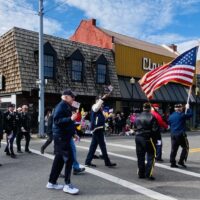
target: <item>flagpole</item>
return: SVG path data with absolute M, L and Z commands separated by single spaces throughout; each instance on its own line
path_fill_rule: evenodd
M 186 105 L 187 104 L 189 104 L 190 97 L 192 90 L 192 84 L 189 89 L 187 101 Z M 185 115 L 187 112 L 187 107 L 185 110 Z

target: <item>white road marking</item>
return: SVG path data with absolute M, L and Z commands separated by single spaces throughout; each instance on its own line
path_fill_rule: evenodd
M 154 191 L 141 186 L 137 184 L 133 183 L 112 175 L 102 172 L 98 170 L 83 166 L 82 164 L 81 167 L 85 167 L 87 172 L 94 175 L 106 180 L 112 182 L 121 186 L 132 190 L 141 194 L 149 197 L 153 199 L 160 200 L 177 200 L 177 199 Z M 30 149 L 32 152 L 41 156 L 48 158 L 52 160 L 54 159 L 54 156 L 46 153 L 42 154 L 41 155 L 40 151 L 34 149 Z
M 177 168 L 172 168 L 169 166 L 163 164 L 157 163 L 155 163 L 155 166 L 165 169 L 181 173 L 187 175 L 189 175 L 195 177 L 200 178 L 200 174 L 195 172 L 192 172 L 190 171 Z M 137 158 L 123 155 L 122 154 L 118 154 L 110 152 L 108 152 L 108 154 L 114 156 L 130 160 L 137 161 Z M 87 147 L 82 146 L 78 145 L 75 146 L 77 147 L 85 150 L 89 150 L 89 148 Z M 98 150 L 96 151 L 100 152 L 100 150 Z
M 121 147 L 121 148 L 134 150 L 137 148 L 135 146 L 131 146 L 118 144 L 114 144 L 112 143 L 106 142 L 106 146 L 107 145 L 115 147 Z M 88 143 L 92 142 L 91 141 L 86 139 L 81 139 L 81 141 Z

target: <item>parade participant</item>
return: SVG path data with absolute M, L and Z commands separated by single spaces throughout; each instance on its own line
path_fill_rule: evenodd
M 70 176 L 71 178 L 71 172 L 73 160 L 72 150 L 70 142 L 75 132 L 75 127 L 74 123 L 77 117 L 77 113 L 72 113 L 72 104 L 75 98 L 75 97 L 74 93 L 70 90 L 65 90 L 62 94 L 61 98 L 62 100 L 61 101 L 56 107 L 53 114 L 53 131 L 54 147 L 54 151 L 55 155 L 51 171 L 49 178 L 49 181 L 46 186 L 49 189 L 63 189 L 64 192 L 71 194 L 77 194 L 80 190 L 76 188 L 71 184 Z M 65 184 L 63 188 L 63 185 L 57 184 L 57 180 L 61 172 L 64 165 L 65 163 Z
M 85 161 L 85 165 L 91 167 L 96 167 L 96 165 L 92 163 L 92 159 L 94 158 L 94 155 L 98 145 L 100 147 L 105 164 L 105 166 L 112 167 L 116 166 L 116 163 L 112 163 L 109 158 L 107 152 L 105 140 L 104 135 L 105 122 L 105 118 L 103 114 L 103 110 L 102 106 L 104 99 L 106 99 L 109 95 L 110 94 L 105 94 L 100 100 L 99 97 L 96 101 L 96 103 L 92 106 L 91 117 L 91 130 L 93 134 L 92 136 L 92 140 L 90 146 L 88 154 Z
M 49 115 L 47 123 L 46 133 L 48 137 L 44 144 L 42 146 L 40 151 L 42 155 L 43 153 L 44 155 L 44 151 L 47 147 L 48 146 L 52 143 L 53 139 L 53 134 L 52 130 L 53 122 L 53 114 Z
M 72 138 L 70 143 L 71 145 L 73 156 L 73 174 L 76 175 L 80 174 L 81 173 L 86 170 L 84 169 L 86 168 L 81 168 L 79 162 L 77 160 L 76 152 L 76 148 L 73 138 Z M 40 151 L 42 155 L 43 153 L 44 155 L 44 150 L 46 149 L 48 145 L 52 143 L 53 139 L 53 134 L 52 130 L 53 122 L 53 115 L 54 114 L 50 115 L 48 119 L 47 132 L 48 138 L 44 144 L 42 146 Z M 75 134 L 74 137 L 77 140 L 79 140 L 79 136 Z M 61 174 L 60 176 L 63 177 L 65 176 Z
M 21 112 L 19 113 L 20 119 L 20 129 L 17 134 L 16 140 L 17 148 L 17 152 L 20 153 L 24 153 L 21 150 L 21 142 L 23 135 L 25 138 L 25 142 L 26 140 L 25 147 L 25 152 L 30 153 L 32 152 L 29 149 L 30 137 L 31 139 L 30 134 L 31 119 L 30 116 L 28 112 L 28 107 L 27 105 L 23 105 L 22 108 Z
M 159 104 L 152 104 L 152 107 L 151 112 L 156 119 L 158 123 L 159 127 L 158 131 L 156 135 L 157 135 L 157 137 L 155 141 L 156 147 L 156 159 L 157 161 L 161 161 L 161 162 L 163 161 L 162 156 L 162 141 L 161 132 L 161 128 L 167 129 L 168 127 L 167 123 L 164 121 L 162 117 L 158 111 L 159 111 Z
M 15 106 L 15 104 L 11 104 L 8 106 L 8 110 L 4 113 L 4 129 L 6 133 L 7 146 L 6 146 L 5 150 L 6 154 L 12 156 L 10 157 L 15 158 L 16 156 L 13 149 L 13 143 L 17 133 L 19 130 L 20 118 L 18 113 L 16 112 L 14 112 Z
M 138 160 L 138 177 L 141 178 L 147 178 L 150 180 L 156 180 L 153 176 L 153 170 L 155 161 L 156 151 L 155 146 L 153 141 L 156 136 L 159 127 L 158 126 L 156 118 L 151 114 L 151 107 L 150 103 L 144 103 L 143 106 L 143 112 L 137 116 L 137 117 L 134 123 L 134 126 L 136 130 L 135 138 L 136 146 L 136 152 Z M 147 160 L 146 169 L 145 166 L 145 156 L 147 153 Z
M 192 117 L 192 111 L 193 110 L 189 109 L 189 104 L 186 104 L 185 109 L 187 110 L 186 114 L 184 111 L 183 106 L 182 104 L 176 104 L 174 107 L 175 111 L 169 117 L 169 121 L 171 136 L 171 150 L 170 159 L 171 167 L 174 168 L 178 168 L 178 165 L 176 165 L 176 157 L 179 146 L 183 147 L 182 148 L 182 150 L 178 164 L 186 168 L 185 162 L 186 162 L 188 156 L 189 148 L 189 144 L 186 133 L 186 120 Z
M 0 109 L 0 149 L 1 147 L 1 141 L 3 138 L 3 115 Z M 1 167 L 3 165 L 1 164 L 0 164 Z

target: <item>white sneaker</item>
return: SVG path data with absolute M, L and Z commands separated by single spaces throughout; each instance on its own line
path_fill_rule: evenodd
M 78 194 L 79 193 L 79 189 L 75 188 L 72 184 L 67 184 L 69 185 L 65 185 L 63 189 L 64 192 L 71 194 Z
M 55 183 L 57 184 L 53 184 L 49 182 L 48 182 L 46 186 L 46 188 L 50 189 L 54 189 L 59 190 L 63 189 L 63 185 L 59 184 Z

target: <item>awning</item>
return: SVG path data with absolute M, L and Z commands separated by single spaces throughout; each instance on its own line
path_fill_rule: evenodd
M 152 101 L 161 102 L 182 103 L 186 103 L 188 95 L 188 92 L 189 88 L 184 86 L 180 84 L 172 83 L 167 83 L 169 84 L 163 86 L 157 90 L 156 90 L 154 94 L 154 99 L 153 97 Z M 130 99 L 137 101 L 147 101 L 147 99 L 145 95 L 137 81 L 136 82 L 135 84 L 131 85 L 130 83 L 130 79 L 131 78 L 127 77 L 118 76 L 119 83 L 120 87 L 121 95 L 124 100 L 132 100 Z M 190 98 L 190 102 L 193 103 L 200 103 L 200 98 L 195 95 L 195 91 L 193 90 Z

